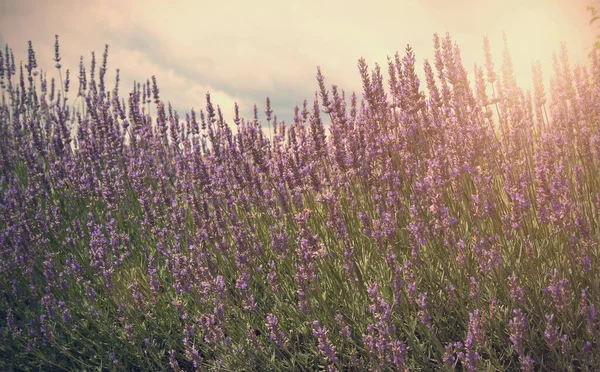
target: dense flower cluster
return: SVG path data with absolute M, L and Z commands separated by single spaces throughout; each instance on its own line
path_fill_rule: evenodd
M 434 35 L 435 60 L 424 62 L 425 82 L 420 81 L 412 48 L 387 60 L 387 88 L 380 65 L 370 69 L 363 58 L 358 63 L 364 93 L 348 95 L 335 84 L 329 89 L 319 67 L 315 97 L 296 108 L 291 123 L 278 120 L 267 97 L 264 124 L 255 105 L 253 119 L 240 118 L 237 104 L 232 123 L 206 93 L 206 108 L 180 115 L 161 99 L 156 76 L 122 96 L 118 71 L 113 90 L 106 86 L 108 45 L 98 65 L 94 53 L 88 69 L 81 58 L 78 75 L 63 68 L 57 36 L 54 60 L 59 79 L 50 78 L 38 65 L 31 42 L 26 62 L 18 64 L 7 45 L 0 57 L 0 369 L 227 370 L 597 370 L 600 366 L 598 303 L 600 299 L 600 59 L 595 51 L 590 66 L 570 66 L 565 46 L 555 58 L 548 93 L 540 64 L 533 65 L 534 91 L 523 91 L 516 83 L 508 50 L 498 71 L 491 57 L 489 41 L 484 39 L 484 63 L 469 74 L 461 62 L 461 51 L 449 36 Z

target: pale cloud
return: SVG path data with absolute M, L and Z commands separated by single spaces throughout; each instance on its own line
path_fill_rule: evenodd
M 39 66 L 52 69 L 54 34 L 59 34 L 64 65 L 76 70 L 81 54 L 89 66 L 90 51 L 95 50 L 97 58 L 101 56 L 105 43 L 109 44 L 109 66 L 111 71 L 120 67 L 124 89 L 130 90 L 132 81 L 144 81 L 153 75 L 157 76 L 162 98 L 171 101 L 178 111 L 203 107 L 205 91 L 210 91 L 214 102 L 220 105 L 229 121 L 233 114 L 233 102 L 237 100 L 244 116 L 249 117 L 256 102 L 263 116 L 265 97 L 271 97 L 276 115 L 290 121 L 295 105 L 312 98 L 316 89 L 316 66 L 320 64 L 329 84 L 336 84 L 347 91 L 360 90 L 361 85 L 356 66 L 357 59 L 364 56 L 371 66 L 377 61 L 385 72 L 386 57 L 411 45 L 415 51 L 420 68 L 423 60 L 433 58 L 432 35 L 448 31 L 461 48 L 464 65 L 470 73 L 474 63 L 483 63 L 482 36 L 489 35 L 497 66 L 502 65 L 502 32 L 506 32 L 518 81 L 526 87 L 530 87 L 530 63 L 539 58 L 547 74 L 552 69 L 551 54 L 558 50 L 560 40 L 566 41 L 573 62 L 586 62 L 587 48 L 592 43 L 594 30 L 589 26 L 585 0 L 454 0 L 414 0 L 357 2 L 353 1 L 227 1 L 107 1 L 95 2 L 68 0 L 60 1 L 0 0 L 0 40 L 11 44 L 19 59 L 25 59 L 27 40 L 32 40 L 37 53 Z M 111 85 L 114 72 L 107 76 Z

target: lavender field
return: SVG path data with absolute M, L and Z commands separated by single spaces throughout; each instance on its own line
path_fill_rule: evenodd
M 565 45 L 560 46 L 553 66 L 532 65 L 533 92 L 519 88 L 507 48 L 501 63 L 493 64 L 488 40 L 484 37 L 481 63 L 473 69 L 463 66 L 458 42 L 434 34 L 435 59 L 419 66 L 411 47 L 387 61 L 387 82 L 379 65 L 358 61 L 363 94 L 348 94 L 324 79 L 327 71 L 317 70 L 314 99 L 297 108 L 290 124 L 277 119 L 269 99 L 249 120 L 234 112 L 222 112 L 207 92 L 205 109 L 179 115 L 161 97 L 156 77 L 125 92 L 118 82 L 106 81 L 108 51 L 71 73 L 63 68 L 57 36 L 54 62 L 59 78 L 50 80 L 38 66 L 31 43 L 26 61 L 19 63 L 7 45 L 0 57 L 0 370 L 177 371 L 415 371 L 595 371 L 600 369 L 599 323 L 596 309 L 600 296 L 600 56 L 595 50 L 589 66 L 570 66 Z M 425 71 L 426 81 L 419 81 L 416 71 Z

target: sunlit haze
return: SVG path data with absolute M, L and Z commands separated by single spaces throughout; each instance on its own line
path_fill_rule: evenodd
M 224 110 L 227 120 L 232 118 L 234 101 L 238 102 L 245 117 L 251 116 L 254 103 L 264 112 L 265 97 L 271 97 L 276 115 L 289 121 L 295 105 L 312 98 L 316 89 L 316 66 L 321 66 L 327 83 L 336 84 L 347 91 L 360 91 L 361 87 L 356 62 L 362 55 L 371 66 L 376 62 L 385 65 L 387 57 L 398 51 L 402 54 L 408 43 L 414 48 L 420 68 L 424 59 L 433 57 L 432 35 L 449 33 L 462 50 L 464 64 L 472 79 L 473 63 L 483 64 L 482 37 L 488 35 L 498 68 L 502 60 L 503 31 L 507 37 L 518 83 L 525 88 L 531 87 L 531 62 L 540 59 L 546 78 L 552 70 L 552 54 L 558 50 L 561 41 L 566 41 L 572 63 L 586 63 L 595 30 L 589 23 L 588 0 L 513 0 L 505 1 L 483 0 L 413 0 L 360 2 L 350 1 L 240 1 L 218 2 L 172 0 L 168 1 L 115 1 L 87 2 L 64 0 L 60 1 L 0 0 L 0 42 L 10 44 L 19 60 L 26 58 L 27 41 L 31 40 L 37 53 L 38 64 L 47 71 L 52 69 L 54 35 L 59 34 L 64 67 L 77 70 L 80 54 L 89 66 L 91 50 L 101 55 L 105 43 L 109 44 L 109 78 L 112 83 L 115 68 L 120 68 L 124 89 L 130 89 L 133 81 L 143 81 L 156 74 L 163 99 L 170 101 L 181 111 L 203 106 L 205 92 L 210 91 L 215 101 Z

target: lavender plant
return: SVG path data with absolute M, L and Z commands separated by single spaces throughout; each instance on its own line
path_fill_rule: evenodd
M 600 172 L 600 61 L 595 50 L 591 66 L 570 66 L 564 44 L 556 56 L 549 91 L 544 87 L 542 66 L 533 65 L 534 90 L 525 92 L 516 83 L 507 47 L 500 70 L 493 65 L 488 39 L 484 39 L 484 67 L 475 66 L 471 81 L 456 42 L 436 34 L 433 39 L 435 59 L 424 63 L 425 86 L 419 81 L 413 49 L 388 59 L 388 91 L 379 64 L 371 70 L 363 58 L 358 63 L 364 94 L 349 96 L 335 84 L 329 89 L 319 67 L 314 101 L 296 108 L 291 124 L 278 119 L 266 99 L 266 131 L 255 107 L 253 119 L 240 118 L 237 104 L 232 126 L 207 92 L 205 109 L 180 115 L 161 99 L 156 76 L 121 96 L 118 71 L 113 90 L 107 89 L 108 45 L 98 66 L 94 53 L 87 70 L 82 56 L 76 90 L 71 89 L 71 72 L 62 70 L 58 36 L 54 50 L 58 82 L 39 68 L 30 42 L 26 64 L 17 64 L 8 45 L 0 55 L 0 370 L 19 370 L 367 370 L 595 370 L 600 369 L 597 308 L 600 297 Z

